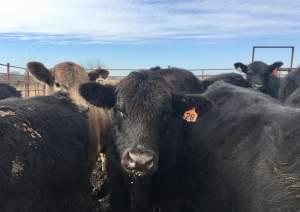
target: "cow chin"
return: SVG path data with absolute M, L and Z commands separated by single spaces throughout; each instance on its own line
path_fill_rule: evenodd
M 132 176 L 141 178 L 146 177 L 148 177 L 154 175 L 157 170 L 157 168 L 150 170 L 133 169 L 128 169 L 128 168 L 123 166 L 123 170 L 127 173 Z

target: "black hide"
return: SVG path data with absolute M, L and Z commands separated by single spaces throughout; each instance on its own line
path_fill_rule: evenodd
M 89 194 L 90 190 L 87 162 L 88 158 L 87 154 L 89 142 L 89 136 L 87 123 L 85 115 L 78 112 L 76 107 L 64 96 L 58 94 L 54 96 L 27 98 L 28 99 L 8 99 L 0 102 L 0 212 L 15 212 L 19 211 L 26 212 L 79 212 L 87 211 Z
M 300 111 L 292 108 L 283 106 L 276 100 L 251 90 L 234 86 L 221 82 L 215 82 L 203 95 L 215 103 L 215 108 L 200 119 L 192 126 L 190 143 L 192 147 L 188 159 L 191 163 L 187 163 L 185 180 L 188 184 L 189 198 L 194 205 L 194 211 L 209 212 L 263 212 L 286 211 L 295 212 L 300 210 L 300 203 L 299 199 L 300 191 L 299 187 L 300 177 L 300 145 L 298 135 L 300 136 Z

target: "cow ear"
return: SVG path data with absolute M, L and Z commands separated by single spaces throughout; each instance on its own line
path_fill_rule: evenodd
M 235 69 L 240 71 L 246 73 L 248 72 L 248 68 L 247 65 L 244 64 L 240 62 L 238 62 L 234 64 Z
M 191 122 L 196 122 L 199 117 L 205 114 L 210 111 L 213 107 L 213 103 L 210 100 L 203 96 L 195 94 L 187 95 L 183 95 L 179 94 L 181 95 L 174 95 L 173 98 L 173 107 L 175 111 L 183 117 L 186 121 Z M 192 117 L 186 117 L 190 115 Z
M 27 64 L 27 69 L 36 80 L 42 82 L 46 83 L 48 85 L 52 85 L 54 80 L 52 75 L 50 71 L 50 70 L 47 69 L 42 63 L 38 62 L 30 62 L 28 63 Z
M 106 79 L 109 75 L 109 71 L 105 69 L 99 68 L 97 69 L 96 69 L 88 73 L 89 79 L 91 82 L 95 82 L 98 77 L 100 76 L 104 79 Z
M 86 83 L 81 85 L 79 89 L 80 95 L 88 102 L 96 106 L 106 108 L 112 108 L 115 104 L 115 87 L 111 85 L 102 85 L 98 83 L 92 82 L 88 83 Z
M 278 61 L 276 62 L 275 62 L 271 65 L 268 66 L 268 72 L 271 74 L 276 74 L 281 66 L 283 65 L 283 62 L 279 61 Z

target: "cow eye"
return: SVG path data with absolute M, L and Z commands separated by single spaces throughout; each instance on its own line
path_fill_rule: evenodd
M 55 81 L 55 86 L 58 87 L 60 87 L 60 83 L 56 82 Z
M 115 110 L 117 114 L 123 118 L 127 116 L 127 114 L 124 110 L 123 111 L 121 107 L 115 107 Z

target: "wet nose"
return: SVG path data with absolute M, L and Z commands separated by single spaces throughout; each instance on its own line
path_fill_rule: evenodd
M 123 164 L 125 169 L 131 172 L 134 172 L 147 173 L 147 172 L 152 170 L 154 166 L 155 157 L 154 153 L 153 153 L 149 151 L 129 151 L 124 155 L 123 160 Z
M 255 89 L 259 89 L 262 88 L 263 85 L 259 84 L 255 84 L 254 87 Z

